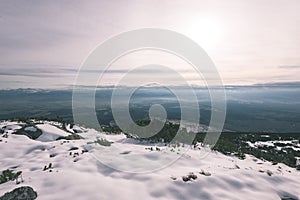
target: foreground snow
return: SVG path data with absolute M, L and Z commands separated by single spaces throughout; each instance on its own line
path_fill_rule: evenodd
M 246 156 L 246 160 L 241 160 L 235 157 L 229 157 L 217 152 L 212 152 L 202 160 L 199 156 L 201 150 L 190 149 L 189 147 L 176 147 L 160 146 L 156 149 L 154 145 L 139 143 L 131 139 L 126 139 L 124 135 L 106 135 L 98 133 L 94 130 L 87 129 L 80 135 L 90 139 L 67 141 L 63 140 L 55 141 L 56 136 L 65 136 L 70 134 L 49 123 L 36 126 L 44 132 L 36 141 L 25 136 L 10 134 L 16 129 L 21 127 L 17 123 L 3 122 L 0 127 L 8 125 L 5 130 L 8 134 L 8 138 L 1 138 L 0 147 L 0 170 L 11 169 L 18 171 L 23 171 L 24 182 L 17 185 L 12 181 L 0 185 L 0 196 L 9 191 L 21 186 L 31 186 L 38 194 L 38 199 L 110 199 L 206 199 L 278 199 L 282 196 L 287 195 L 296 199 L 300 197 L 300 172 L 283 164 L 273 165 L 269 162 L 265 162 L 251 156 Z M 169 158 L 182 156 L 175 163 L 162 169 L 146 173 L 133 174 L 116 170 L 106 166 L 95 157 L 95 151 L 102 151 L 106 156 L 102 157 L 106 164 L 110 164 L 109 159 L 116 164 L 117 169 L 121 170 L 131 166 L 150 166 L 163 154 Z M 92 142 L 91 138 L 100 136 L 114 142 L 111 146 L 92 145 L 86 146 L 88 142 Z M 198 177 L 194 180 L 184 182 L 181 178 L 192 173 Z M 44 171 L 44 167 L 51 163 L 52 167 Z M 131 163 L 123 162 L 131 158 Z

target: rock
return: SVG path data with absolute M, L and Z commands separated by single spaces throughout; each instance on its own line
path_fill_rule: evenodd
M 278 194 L 281 200 L 298 200 L 300 199 L 296 196 L 292 194 L 285 192 L 279 192 Z
M 119 154 L 125 155 L 131 153 L 131 151 L 124 151 Z
M 49 157 L 52 158 L 56 156 L 58 154 L 54 153 L 52 154 L 50 154 Z
M 189 180 L 190 179 L 194 179 L 193 180 L 197 179 L 197 175 L 196 175 L 192 173 L 188 175 Z
M 68 150 L 71 151 L 78 150 L 80 148 L 76 147 L 72 147 Z
M 184 182 L 190 181 L 190 178 L 186 176 L 183 176 L 182 179 Z
M 204 171 L 204 170 L 200 170 L 202 171 L 198 173 L 205 176 L 211 176 L 211 173 L 207 172 Z
M 197 179 L 197 175 L 196 175 L 192 173 L 188 174 L 190 175 L 184 176 L 183 175 L 182 180 L 185 182 L 195 180 Z
M 0 196 L 0 200 L 33 200 L 37 198 L 37 192 L 34 191 L 31 187 L 27 186 L 25 186 L 17 188 L 10 192 L 5 193 L 1 198 Z
M 83 149 L 82 151 L 82 155 L 84 153 L 86 153 L 89 151 L 87 149 Z
M 273 172 L 269 170 L 267 170 L 267 172 L 268 176 L 272 176 Z

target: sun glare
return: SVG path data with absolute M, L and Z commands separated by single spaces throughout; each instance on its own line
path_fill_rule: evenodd
M 217 43 L 219 43 L 221 39 L 222 34 L 224 33 L 222 25 L 217 19 L 206 17 L 197 17 L 195 21 L 187 25 L 186 29 L 185 30 L 186 35 L 190 37 L 197 42 L 201 46 L 206 49 L 211 49 L 216 48 Z

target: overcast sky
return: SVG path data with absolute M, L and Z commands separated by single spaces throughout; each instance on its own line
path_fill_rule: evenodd
M 299 81 L 300 75 L 300 0 L 229 0 L 225 1 L 203 0 L 188 1 L 178 0 L 136 0 L 127 1 L 123 0 L 99 1 L 46 1 L 0 1 L 0 88 L 55 88 L 66 87 L 73 84 L 78 69 L 91 50 L 99 44 L 114 35 L 129 30 L 148 27 L 163 28 L 179 32 L 189 37 L 201 45 L 215 63 L 225 84 L 230 85 L 246 85 L 258 83 Z M 144 63 L 148 63 L 153 60 L 153 55 L 167 63 L 166 56 L 144 51 L 143 55 L 136 55 L 118 62 L 115 67 L 106 73 L 106 79 L 117 79 L 129 69 L 131 63 L 127 60 L 138 58 Z M 180 61 L 175 62 L 170 58 L 169 65 L 175 65 L 179 70 L 185 68 Z M 181 70 L 187 74 L 186 78 L 197 79 L 192 71 Z M 157 58 L 156 62 L 161 62 Z

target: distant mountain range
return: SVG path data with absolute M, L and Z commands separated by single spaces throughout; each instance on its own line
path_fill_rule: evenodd
M 300 85 L 298 81 L 293 83 L 271 83 L 262 85 L 242 86 L 226 86 L 225 90 L 227 98 L 227 111 L 226 120 L 224 128 L 228 130 L 246 132 L 300 132 Z M 25 117 L 46 118 L 53 119 L 59 117 L 71 122 L 73 120 L 72 111 L 72 89 L 60 90 L 22 89 L 16 89 L 14 90 L 0 90 L 0 119 L 7 119 Z M 163 105 L 167 112 L 168 120 L 179 120 L 181 112 L 179 103 L 175 95 L 166 88 L 149 86 L 140 88 L 132 95 L 130 102 L 130 112 L 133 120 L 149 119 L 148 112 L 151 105 L 155 104 L 159 104 Z M 103 87 L 96 90 L 96 113 L 101 124 L 110 124 L 114 119 L 111 110 L 111 97 L 113 88 L 107 87 Z M 194 90 L 198 98 L 201 116 L 200 123 L 206 125 L 209 123 L 211 111 L 210 104 L 210 96 L 209 91 L 205 88 L 194 87 Z M 185 94 L 187 88 L 181 87 L 177 87 L 178 92 Z M 124 90 L 129 89 L 124 86 Z

